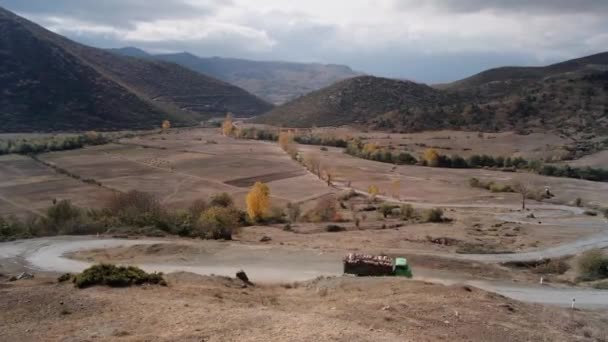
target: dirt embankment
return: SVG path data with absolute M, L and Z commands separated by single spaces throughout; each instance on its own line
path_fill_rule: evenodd
M 608 320 L 603 313 L 576 311 L 525 304 L 472 288 L 461 286 L 448 287 L 398 279 L 381 278 L 371 279 L 346 277 L 317 279 L 313 281 L 276 286 L 260 286 L 243 288 L 239 282 L 228 278 L 199 276 L 181 273 L 168 275 L 169 287 L 144 287 L 123 289 L 93 288 L 78 291 L 69 284 L 58 285 L 43 279 L 38 279 L 12 283 L 0 289 L 0 341 L 57 341 L 61 340 L 134 341 L 328 341 L 434 341 L 439 340 L 462 341 L 602 341 L 608 337 Z

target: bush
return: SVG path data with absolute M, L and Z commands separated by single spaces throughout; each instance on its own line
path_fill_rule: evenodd
M 539 274 L 556 274 L 560 275 L 565 273 L 571 268 L 565 261 L 556 259 L 557 260 L 549 260 L 546 262 L 539 265 L 533 269 L 533 272 Z
M 0 215 L 0 242 L 5 241 L 11 241 L 19 239 L 24 239 L 32 237 L 33 235 L 28 226 L 16 218 L 14 217 L 5 218 Z
M 337 218 L 338 214 L 336 199 L 332 196 L 328 196 L 330 197 L 325 197 L 318 200 L 316 205 L 313 209 L 306 213 L 306 219 L 311 222 L 326 222 L 333 221 Z
M 409 204 L 406 204 L 401 207 L 401 215 L 403 220 L 410 220 L 415 218 L 416 214 L 415 210 L 413 206 Z
M 46 217 L 42 221 L 46 228 L 51 233 L 59 233 L 70 234 L 74 232 L 82 232 L 85 219 L 84 212 L 79 208 L 75 206 L 68 200 L 62 200 L 57 202 L 46 210 Z M 85 233 L 86 229 L 84 229 Z
M 424 212 L 423 219 L 424 222 L 437 223 L 445 222 L 447 220 L 443 217 L 444 213 L 443 210 L 439 208 L 435 208 L 433 209 L 429 209 Z
M 233 235 L 240 225 L 241 217 L 241 213 L 236 208 L 216 207 L 211 207 L 203 213 L 197 223 L 196 235 L 202 238 L 220 240 L 220 239 L 227 240 L 231 240 Z
M 508 193 L 514 192 L 514 191 L 510 185 L 505 184 L 493 183 L 494 182 L 490 183 L 489 190 L 494 193 L 501 193 L 510 192 Z
M 287 206 L 287 216 L 290 222 L 294 223 L 297 222 L 301 214 L 301 209 L 299 205 L 300 204 L 288 203 Z
M 226 208 L 234 206 L 234 202 L 231 196 L 227 193 L 219 193 L 221 194 L 216 194 L 212 196 L 210 202 L 210 206 L 215 207 L 222 207 Z
M 58 277 L 57 281 L 60 283 L 62 283 L 70 280 L 71 278 L 72 280 L 72 274 L 70 273 L 65 273 Z
M 381 205 L 379 210 L 382 214 L 384 218 L 386 218 L 392 215 L 393 211 L 394 208 L 395 210 L 395 206 L 387 203 L 385 203 Z
M 594 280 L 606 278 L 608 277 L 608 257 L 604 256 L 601 250 L 595 249 L 587 252 L 582 255 L 579 261 L 580 277 L 583 280 Z
M 114 287 L 125 287 L 134 285 L 155 284 L 166 286 L 166 282 L 163 278 L 162 273 L 147 273 L 139 268 L 131 266 L 126 267 L 122 266 L 117 266 L 109 264 L 98 264 L 90 267 L 74 277 L 73 282 L 77 288 L 84 288 L 99 285 Z
M 200 217 L 201 215 L 209 206 L 206 201 L 202 199 L 198 199 L 198 200 L 193 201 L 188 210 L 191 217 L 196 218 Z
M 328 232 L 342 232 L 347 230 L 343 227 L 338 225 L 327 225 L 325 229 L 327 233 Z
M 128 225 L 132 225 L 140 227 L 149 226 L 154 226 L 160 228 L 166 228 L 166 213 L 162 208 L 160 202 L 151 194 L 134 190 L 127 193 L 116 193 L 110 197 L 106 204 L 107 213 L 118 218 L 121 223 Z

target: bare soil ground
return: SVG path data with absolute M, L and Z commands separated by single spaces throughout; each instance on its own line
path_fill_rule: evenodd
M 400 279 L 327 278 L 280 286 L 260 285 L 243 289 L 241 283 L 229 278 L 203 277 L 182 273 L 168 275 L 169 287 L 140 287 L 123 289 L 95 288 L 77 290 L 70 284 L 54 284 L 52 279 L 40 279 L 3 284 L 0 290 L 0 340 L 7 341 L 144 341 L 405 341 L 604 341 L 607 337 L 608 322 L 604 313 L 584 312 L 525 304 L 462 285 L 447 287 Z

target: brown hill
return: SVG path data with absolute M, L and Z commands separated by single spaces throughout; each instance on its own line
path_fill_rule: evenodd
M 117 55 L 106 51 L 78 44 L 0 8 L 0 91 L 3 95 L 0 99 L 0 131 L 31 131 L 134 128 L 156 128 L 162 120 L 168 118 L 176 124 L 191 124 L 200 118 L 226 114 L 228 110 L 240 116 L 252 116 L 271 109 L 271 105 L 239 88 L 213 78 L 204 76 L 174 64 L 157 61 L 150 61 Z
M 326 126 L 352 124 L 361 124 L 375 128 L 399 131 L 415 131 L 450 128 L 455 129 L 477 129 L 487 131 L 516 130 L 520 131 L 541 130 L 559 131 L 565 134 L 588 133 L 592 132 L 605 134 L 608 130 L 608 52 L 539 68 L 501 68 L 491 70 L 437 89 L 414 83 L 365 77 L 348 80 L 318 91 L 276 108 L 255 120 L 262 123 L 302 126 Z
M 438 104 L 449 102 L 451 96 L 428 86 L 407 81 L 401 81 L 370 76 L 361 76 L 342 81 L 328 87 L 301 97 L 275 109 L 255 119 L 256 122 L 276 124 L 280 125 L 309 127 L 314 125 L 321 126 L 369 123 L 370 119 L 394 110 L 410 106 L 434 106 Z

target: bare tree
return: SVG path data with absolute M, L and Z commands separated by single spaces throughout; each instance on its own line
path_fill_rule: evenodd
M 318 154 L 316 153 L 311 153 L 309 154 L 308 154 L 305 161 L 310 171 L 317 175 L 318 179 L 322 179 L 321 170 L 321 162 Z
M 526 199 L 530 196 L 532 191 L 529 185 L 521 182 L 522 181 L 516 181 L 512 186 L 512 188 L 515 192 L 520 194 L 522 199 L 522 211 L 526 209 Z

